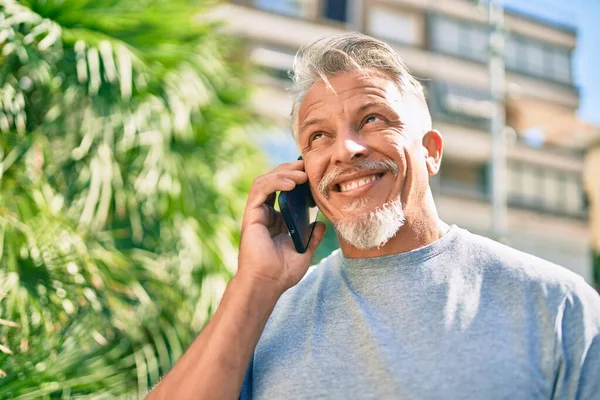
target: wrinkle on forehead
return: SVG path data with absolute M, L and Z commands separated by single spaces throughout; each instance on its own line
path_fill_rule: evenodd
M 331 78 L 330 82 L 336 91 L 330 89 L 321 81 L 315 83 L 309 90 L 302 101 L 298 114 L 298 128 L 302 125 L 301 122 L 307 118 L 312 111 L 316 108 L 333 103 L 339 103 L 345 111 L 344 103 L 353 97 L 359 96 L 378 97 L 390 103 L 395 100 L 400 100 L 400 94 L 394 82 L 382 76 L 368 76 L 352 74 L 348 73 L 341 76 Z
M 316 108 L 332 101 L 339 103 L 344 107 L 345 102 L 357 96 L 366 96 L 371 97 L 375 96 L 387 100 L 387 94 L 386 90 L 370 85 L 363 86 L 350 88 L 341 92 L 335 93 L 329 93 L 319 97 L 317 100 L 312 103 L 308 103 L 306 110 L 300 110 L 300 120 L 304 119 Z

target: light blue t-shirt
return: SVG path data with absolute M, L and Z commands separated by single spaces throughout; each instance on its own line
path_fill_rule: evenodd
M 600 399 L 600 297 L 582 278 L 563 268 L 453 226 L 441 239 L 428 246 L 405 253 L 370 259 L 347 259 L 338 251 L 311 269 L 304 279 L 280 298 L 255 350 L 241 394 L 244 399 Z

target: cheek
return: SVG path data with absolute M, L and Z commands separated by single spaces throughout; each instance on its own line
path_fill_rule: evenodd
M 328 201 L 321 194 L 318 189 L 319 184 L 328 171 L 329 161 L 329 157 L 319 157 L 311 156 L 306 164 L 305 170 L 308 176 L 311 191 L 316 204 L 325 217 L 332 220 L 334 214 L 330 208 Z
M 319 196 L 320 198 L 320 193 L 318 187 L 319 183 L 321 179 L 321 176 L 312 175 L 309 173 L 307 173 L 309 182 L 310 189 L 314 199 L 318 202 Z
M 410 153 L 412 158 L 415 158 L 421 151 L 422 146 L 420 141 L 409 138 L 406 135 L 395 133 L 387 135 L 385 136 L 386 141 L 385 145 L 380 148 L 387 156 L 397 162 L 400 169 L 407 161 L 407 153 Z
M 393 161 L 398 166 L 400 175 L 401 173 L 402 175 L 406 165 L 406 151 L 413 151 L 409 147 L 410 145 L 401 135 L 394 133 L 383 136 L 381 142 L 373 143 L 372 150 L 373 152 Z
M 327 164 L 323 158 L 319 157 L 312 156 L 305 159 L 305 171 L 307 174 L 312 193 L 314 198 L 320 195 L 318 192 L 318 186 L 321 180 L 325 174 Z
M 405 135 L 397 132 L 388 132 L 383 138 L 389 148 L 394 149 L 391 151 L 395 151 L 399 154 L 402 154 L 405 148 L 410 146 L 411 142 L 407 139 Z

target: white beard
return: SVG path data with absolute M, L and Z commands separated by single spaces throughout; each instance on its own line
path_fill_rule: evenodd
M 390 240 L 405 223 L 405 217 L 400 196 L 395 199 L 384 204 L 379 208 L 367 214 L 360 214 L 359 210 L 366 205 L 367 199 L 358 199 L 346 207 L 344 207 L 344 211 L 353 211 L 357 214 L 342 220 L 338 220 L 334 222 L 335 229 L 343 240 L 354 247 L 361 250 L 382 246 Z

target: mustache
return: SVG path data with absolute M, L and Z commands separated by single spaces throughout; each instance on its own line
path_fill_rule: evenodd
M 339 167 L 336 168 L 327 173 L 319 182 L 318 189 L 324 198 L 329 198 L 329 194 L 331 183 L 336 179 L 343 175 L 351 174 L 371 170 L 382 170 L 392 172 L 394 176 L 397 176 L 399 172 L 399 168 L 396 163 L 389 159 L 383 160 L 366 160 L 356 163 L 353 167 L 344 169 Z

